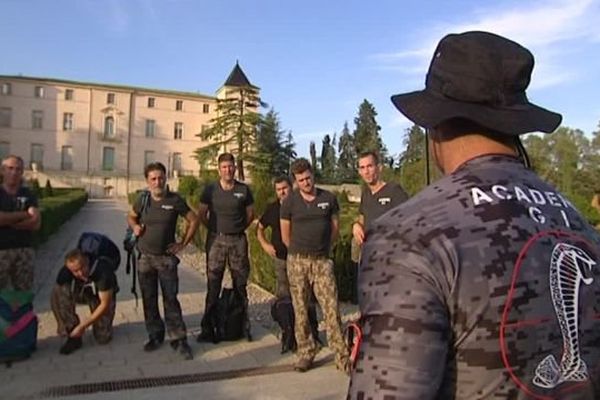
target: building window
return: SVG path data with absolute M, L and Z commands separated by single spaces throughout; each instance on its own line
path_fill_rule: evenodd
M 146 119 L 145 135 L 147 138 L 151 138 L 154 137 L 155 133 L 155 120 L 148 119 L 147 121 Z
M 106 99 L 107 104 L 115 104 L 115 94 L 113 93 L 107 93 L 107 101 Z
M 106 171 L 112 171 L 114 168 L 114 163 L 115 149 L 112 147 L 104 147 L 103 149 L 102 160 L 102 169 Z
M 43 129 L 43 111 L 41 110 L 33 110 L 32 113 L 32 129 Z
M 201 133 L 205 133 L 209 127 L 207 126 L 209 125 L 201 125 Z
M 36 168 L 39 170 L 43 170 L 44 148 L 42 144 L 31 144 L 31 150 L 30 159 L 31 165 L 36 164 Z M 31 168 L 31 169 L 35 169 L 32 165 Z
M 0 142 L 0 160 L 4 160 L 10 154 L 10 143 L 8 142 L 3 142 Z
M 4 95 L 11 95 L 12 93 L 12 88 L 11 83 L 6 82 L 1 84 L 1 94 Z
M 12 113 L 12 109 L 8 107 L 1 107 L 0 110 L 0 127 L 11 127 Z
M 172 171 L 173 175 L 179 176 L 181 174 L 182 166 L 182 157 L 181 153 L 173 153 L 172 164 Z
M 66 131 L 72 131 L 73 129 L 73 113 L 64 113 L 63 116 L 63 130 Z
M 107 116 L 104 121 L 104 137 L 110 138 L 115 136 L 115 122 L 114 117 L 110 116 Z
M 62 146 L 61 155 L 61 170 L 72 170 L 73 168 L 73 151 L 72 146 Z
M 209 104 L 203 104 L 203 113 L 207 114 L 208 112 L 209 114 Z
M 182 139 L 183 133 L 183 123 L 181 122 L 175 122 L 174 127 L 174 139 L 178 140 Z
M 74 99 L 74 90 L 72 89 L 66 89 L 65 92 L 65 100 L 69 101 Z
M 37 98 L 43 98 L 45 94 L 45 91 L 43 86 L 35 86 L 34 91 L 34 96 Z
M 182 111 L 183 109 L 183 101 L 181 100 L 177 100 L 176 103 L 176 110 L 178 111 Z
M 144 154 L 144 167 L 149 164 L 155 161 L 155 152 L 153 151 L 145 151 Z
M 155 98 L 153 97 L 149 97 L 148 100 L 148 108 L 154 108 L 155 106 Z

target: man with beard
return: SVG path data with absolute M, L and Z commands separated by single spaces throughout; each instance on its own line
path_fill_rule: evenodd
M 178 194 L 170 192 L 166 189 L 166 167 L 158 161 L 145 166 L 144 173 L 150 193 L 149 201 L 141 216 L 143 205 L 142 195 L 138 197 L 127 217 L 127 221 L 138 241 L 137 243 L 141 256 L 138 263 L 138 274 L 143 303 L 145 323 L 149 339 L 144 345 L 144 351 L 154 351 L 160 347 L 165 337 L 165 322 L 171 343 L 171 347 L 179 353 L 185 360 L 194 358 L 186 337 L 186 326 L 183 320 L 180 303 L 177 298 L 179 283 L 177 267 L 180 260 L 176 255 L 191 241 L 198 225 L 197 216 Z M 183 217 L 188 224 L 182 241 L 176 242 L 175 235 L 178 217 Z M 158 283 L 162 290 L 165 321 L 163 322 L 158 309 Z

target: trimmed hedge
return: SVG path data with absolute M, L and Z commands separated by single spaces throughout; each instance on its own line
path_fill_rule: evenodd
M 42 218 L 42 225 L 39 231 L 35 232 L 34 237 L 34 241 L 35 245 L 45 242 L 49 236 L 56 232 L 66 221 L 79 211 L 82 206 L 88 201 L 88 195 L 84 189 L 72 189 L 68 190 L 60 190 L 60 195 L 56 195 L 51 197 L 45 197 L 39 200 L 39 204 Z

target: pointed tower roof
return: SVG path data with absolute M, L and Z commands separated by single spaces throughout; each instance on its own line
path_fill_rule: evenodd
M 239 65 L 237 60 L 235 65 L 229 76 L 225 82 L 223 86 L 249 86 L 256 87 L 251 84 L 247 77 Z

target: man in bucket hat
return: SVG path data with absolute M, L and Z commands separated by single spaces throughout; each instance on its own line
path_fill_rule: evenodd
M 527 167 L 527 157 L 518 135 L 533 131 L 551 132 L 560 124 L 561 116 L 530 103 L 525 93 L 534 64 L 533 55 L 520 44 L 487 32 L 469 32 L 445 36 L 439 43 L 428 71 L 425 90 L 391 97 L 396 107 L 411 120 L 428 129 L 431 155 L 446 176 L 375 221 L 363 250 L 359 288 L 364 336 L 347 397 L 354 399 L 483 399 L 491 398 L 598 399 L 600 384 L 600 237 L 566 198 Z

